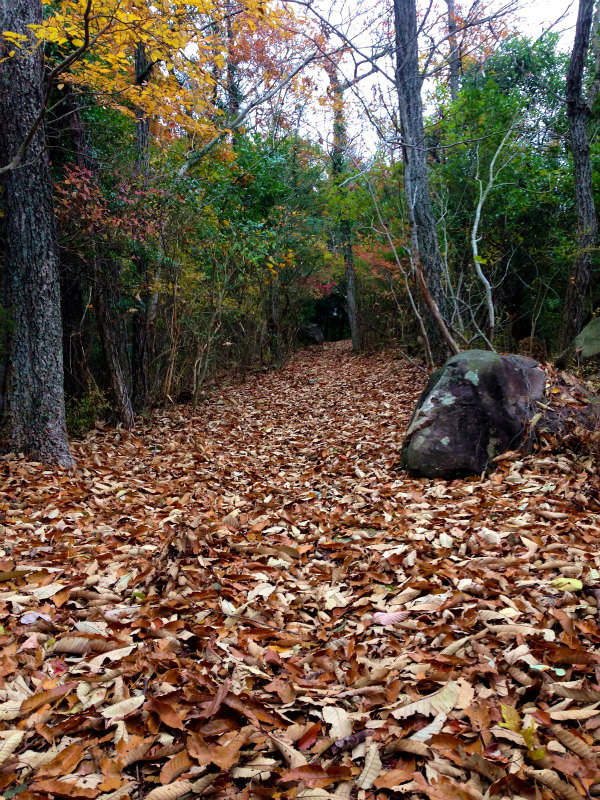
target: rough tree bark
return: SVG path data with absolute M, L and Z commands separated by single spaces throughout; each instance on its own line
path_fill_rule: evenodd
M 422 80 L 419 71 L 416 2 L 412 0 L 394 0 L 396 67 L 395 74 L 404 157 L 404 187 L 414 263 L 417 274 L 422 271 L 423 280 L 418 280 L 426 304 L 430 313 L 426 317 L 427 330 L 433 356 L 437 362 L 443 362 L 451 351 L 458 352 L 445 322 L 448 318 L 447 301 L 443 284 L 443 265 L 439 248 L 436 223 L 429 191 L 421 94 Z
M 58 262 L 58 246 L 55 227 L 52 186 L 43 125 L 39 126 L 30 143 L 25 161 L 19 168 L 4 173 L 1 180 L 4 220 L 7 299 L 13 321 L 6 407 L 8 446 L 34 459 L 71 468 L 74 463 L 69 449 L 66 432 L 63 381 L 62 335 Z M 5 44 L 0 37 L 0 56 L 6 59 L 0 65 L 0 152 L 7 163 L 14 157 L 39 113 L 43 98 L 44 80 L 42 47 L 33 47 L 6 58 Z M 42 23 L 42 0 L 0 0 L 0 31 L 12 31 L 31 37 L 28 25 Z
M 338 226 L 339 244 L 344 259 L 346 290 L 346 306 L 350 327 L 353 351 L 358 353 L 361 348 L 361 341 L 356 288 L 356 279 L 352 238 L 352 224 L 348 218 L 342 217 Z M 344 111 L 343 89 L 340 83 L 337 67 L 333 62 L 327 60 L 325 64 L 329 79 L 333 102 L 334 119 L 333 128 L 332 173 L 335 183 L 339 184 L 343 178 L 346 154 L 348 144 L 346 122 Z
M 592 169 L 587 127 L 587 122 L 590 110 L 582 88 L 584 68 L 589 45 L 594 11 L 594 0 L 580 0 L 575 37 L 567 75 L 566 97 L 573 162 L 578 231 L 577 240 L 577 250 L 570 277 L 563 306 L 559 336 L 559 345 L 562 350 L 567 347 L 583 327 L 592 278 L 592 253 L 597 237 L 597 220 L 592 187 Z

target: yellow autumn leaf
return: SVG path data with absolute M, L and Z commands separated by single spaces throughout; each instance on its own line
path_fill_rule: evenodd
M 561 591 L 568 591 L 572 592 L 579 591 L 583 588 L 583 584 L 581 580 L 573 578 L 559 577 L 552 580 L 551 583 L 552 587 Z

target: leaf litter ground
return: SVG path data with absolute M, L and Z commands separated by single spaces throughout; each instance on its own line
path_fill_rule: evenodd
M 527 457 L 509 453 L 491 476 L 455 482 L 409 479 L 398 465 L 402 436 L 424 375 L 388 355 L 353 357 L 344 342 L 301 352 L 281 371 L 223 388 L 197 414 L 185 409 L 158 413 L 132 435 L 101 427 L 73 446 L 79 466 L 73 475 L 15 459 L 1 461 L 0 660 L 0 790 L 5 797 L 169 800 L 186 796 L 225 798 L 427 798 L 477 800 L 484 798 L 588 798 L 600 794 L 599 482 L 593 464 L 543 452 Z

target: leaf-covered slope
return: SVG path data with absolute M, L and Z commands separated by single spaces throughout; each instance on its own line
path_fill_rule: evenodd
M 352 357 L 343 343 L 299 354 L 285 369 L 220 391 L 196 416 L 185 410 L 159 414 L 134 436 L 99 428 L 75 449 L 79 467 L 73 476 L 16 460 L 2 462 L 2 558 L 0 562 L 0 787 L 7 798 L 22 788 L 21 798 L 177 798 L 189 794 L 218 797 L 393 797 L 478 799 L 485 795 L 535 797 L 536 786 L 548 798 L 593 796 L 600 787 L 600 705 L 597 594 L 600 596 L 597 479 L 593 466 L 541 454 L 528 459 L 507 458 L 490 478 L 456 482 L 409 480 L 397 466 L 402 436 L 423 377 L 388 356 Z

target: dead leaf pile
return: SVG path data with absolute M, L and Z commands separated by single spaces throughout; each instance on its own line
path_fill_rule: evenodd
M 540 451 L 529 457 L 507 453 L 489 478 L 448 482 L 409 479 L 398 467 L 402 437 L 423 377 L 387 355 L 352 357 L 345 343 L 301 353 L 281 371 L 222 388 L 203 410 L 159 412 L 133 435 L 100 427 L 74 446 L 78 467 L 73 475 L 14 458 L 1 461 L 0 644 L 0 792 L 4 797 L 174 800 L 186 796 L 225 798 L 419 798 L 480 800 L 484 797 L 590 798 L 600 794 L 600 568 L 598 478 L 594 462 Z

